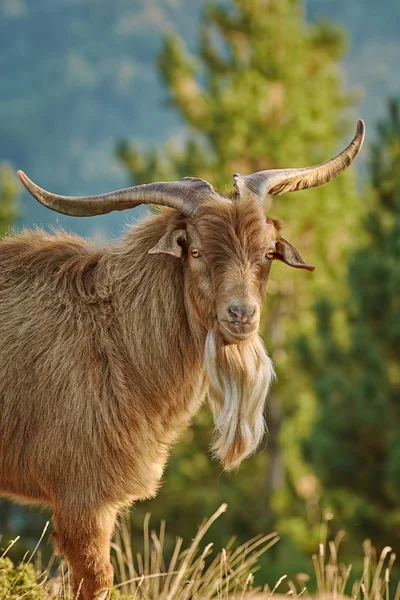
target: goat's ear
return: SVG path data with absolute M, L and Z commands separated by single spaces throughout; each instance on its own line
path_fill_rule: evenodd
M 276 244 L 276 249 L 274 254 L 274 258 L 280 260 L 288 265 L 292 267 L 304 269 L 311 271 L 315 270 L 315 267 L 306 263 L 296 248 L 286 240 L 284 238 L 280 238 Z
M 164 235 L 157 243 L 157 244 L 147 252 L 150 254 L 168 254 L 178 258 L 182 256 L 182 244 L 186 239 L 186 230 L 172 230 Z

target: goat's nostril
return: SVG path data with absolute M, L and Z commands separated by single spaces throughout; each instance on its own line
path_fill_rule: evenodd
M 232 305 L 228 307 L 228 311 L 231 317 L 238 318 L 239 320 L 242 316 L 242 312 L 240 306 L 234 305 Z
M 228 311 L 231 318 L 236 322 L 247 323 L 254 315 L 257 309 L 253 306 L 246 305 L 242 305 L 236 304 L 238 305 L 233 305 L 229 306 Z
M 246 310 L 242 316 L 241 321 L 241 322 L 245 323 L 251 321 L 255 314 L 256 310 L 256 308 L 252 306 L 248 306 Z

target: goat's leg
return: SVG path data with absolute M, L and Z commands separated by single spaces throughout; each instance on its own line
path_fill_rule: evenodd
M 110 561 L 110 541 L 116 518 L 117 513 L 116 509 L 105 506 L 91 509 L 86 509 L 78 514 L 71 514 L 71 510 L 67 511 L 60 506 L 55 510 L 54 517 L 55 531 L 53 538 L 60 552 L 67 558 L 72 572 L 75 596 L 79 590 L 81 600 L 105 600 L 108 596 L 113 583 L 113 571 Z

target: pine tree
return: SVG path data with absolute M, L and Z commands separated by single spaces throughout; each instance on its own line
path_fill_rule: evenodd
M 332 156 L 349 130 L 345 114 L 351 100 L 342 92 L 339 61 L 344 53 L 345 40 L 337 28 L 324 24 L 310 26 L 305 23 L 301 0 L 232 0 L 224 5 L 210 4 L 206 10 L 197 55 L 190 56 L 181 40 L 175 35 L 167 36 L 159 60 L 160 71 L 168 90 L 171 105 L 180 114 L 184 127 L 179 143 L 170 141 L 159 151 L 144 152 L 126 142 L 119 144 L 118 155 L 131 174 L 134 183 L 178 178 L 189 175 L 203 177 L 223 192 L 232 190 L 232 173 L 250 173 L 262 169 L 310 165 Z M 317 276 L 309 275 L 274 264 L 263 321 L 263 337 L 276 365 L 279 382 L 273 391 L 267 416 L 270 432 L 267 449 L 242 465 L 239 476 L 220 475 L 220 466 L 212 464 L 206 453 L 209 442 L 210 417 L 205 412 L 176 451 L 161 493 L 152 504 L 152 510 L 177 524 L 177 531 L 183 532 L 222 501 L 231 499 L 230 513 L 234 526 L 226 520 L 228 531 L 249 536 L 271 526 L 271 514 L 279 515 L 281 529 L 297 536 L 298 519 L 289 518 L 295 500 L 299 497 L 300 513 L 304 513 L 304 502 L 317 493 L 316 482 L 301 458 L 300 439 L 310 430 L 309 414 L 314 401 L 302 372 L 295 364 L 292 348 L 293 337 L 312 328 L 313 319 L 310 307 L 317 291 L 333 292 L 340 297 L 343 292 L 342 266 L 347 246 L 356 232 L 356 204 L 351 171 L 324 187 L 279 198 L 269 212 L 287 222 L 285 236 L 297 245 L 308 261 L 317 266 Z M 306 521 L 302 521 L 302 541 L 309 540 Z M 251 514 L 242 508 L 251 506 Z
M 313 384 L 318 400 L 317 416 L 306 451 L 321 480 L 324 491 L 322 501 L 333 509 L 338 527 L 344 527 L 356 542 L 366 533 L 381 548 L 388 544 L 398 551 L 400 540 L 400 447 L 399 443 L 400 415 L 400 104 L 391 100 L 387 119 L 378 126 L 376 142 L 372 149 L 370 165 L 373 205 L 364 221 L 365 243 L 352 255 L 347 274 L 349 295 L 343 306 L 325 298 L 316 305 L 319 339 L 317 344 L 302 339 L 298 346 L 303 363 L 312 373 Z M 334 323 L 340 319 L 342 336 L 335 334 Z

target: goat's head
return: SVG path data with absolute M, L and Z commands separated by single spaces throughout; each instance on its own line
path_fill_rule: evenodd
M 314 270 L 311 266 L 306 264 L 294 247 L 281 237 L 279 223 L 265 215 L 261 206 L 251 198 L 241 200 L 240 198 L 226 199 L 220 198 L 203 202 L 195 215 L 187 220 L 185 229 L 174 230 L 173 252 L 184 257 L 187 297 L 199 320 L 207 330 L 216 329 L 221 342 L 225 344 L 243 343 L 253 338 L 258 331 L 261 311 L 272 261 L 277 258 L 292 266 Z M 150 252 L 161 251 L 159 245 Z
M 176 182 L 163 182 L 136 186 L 101 196 L 78 198 L 54 195 L 38 187 L 19 171 L 20 179 L 34 197 L 47 207 L 62 213 L 77 216 L 91 216 L 134 207 L 143 203 L 152 203 L 176 208 L 182 216 L 179 227 L 168 231 L 148 253 L 170 255 L 184 262 L 186 297 L 191 313 L 190 318 L 198 321 L 207 332 L 205 359 L 210 385 L 209 397 L 216 421 L 219 437 L 214 448 L 226 468 L 235 468 L 243 458 L 255 450 L 264 432 L 263 409 L 267 390 L 273 375 L 273 369 L 258 334 L 260 315 L 272 261 L 277 259 L 292 267 L 313 270 L 302 258 L 297 249 L 281 236 L 278 222 L 264 215 L 263 205 L 266 194 L 278 195 L 321 185 L 336 177 L 350 165 L 361 148 L 364 136 L 364 123 L 359 121 L 355 137 L 347 148 L 333 159 L 309 168 L 261 171 L 248 176 L 234 175 L 235 194 L 228 198 L 221 196 L 205 180 L 188 177 Z

